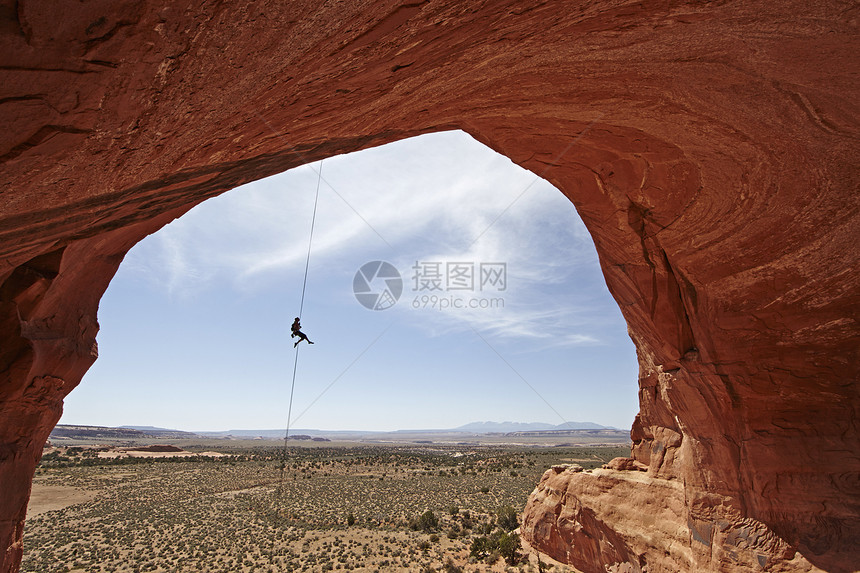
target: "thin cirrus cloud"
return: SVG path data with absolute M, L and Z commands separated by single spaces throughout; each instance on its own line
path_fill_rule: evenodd
M 442 315 L 429 314 L 423 322 L 428 330 L 445 332 L 453 328 L 473 328 L 507 337 L 522 337 L 557 345 L 594 345 L 602 341 L 583 293 L 565 293 L 583 272 L 598 273 L 590 237 L 568 201 L 553 186 L 458 131 L 428 135 L 391 145 L 327 159 L 321 164 L 307 165 L 238 189 L 202 204 L 135 248 L 126 263 L 169 297 L 182 299 L 224 283 L 238 291 L 252 290 L 304 270 L 316 185 L 321 186 L 313 237 L 312 256 L 316 273 L 334 275 L 332 264 L 360 266 L 364 258 L 392 260 L 409 283 L 409 270 L 416 261 L 505 262 L 510 286 L 503 294 L 505 308 L 464 310 L 453 324 Z

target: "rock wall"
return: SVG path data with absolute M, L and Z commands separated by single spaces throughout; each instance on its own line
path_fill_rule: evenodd
M 447 0 L 320 2 L 86 1 L 5 0 L 0 5 L 0 478 L 0 572 L 17 571 L 29 486 L 42 444 L 61 413 L 62 401 L 96 358 L 97 303 L 129 247 L 196 204 L 240 184 L 315 160 L 424 133 L 458 128 L 552 182 L 574 203 L 594 239 L 609 289 L 619 304 L 639 353 L 641 410 L 632 430 L 635 459 L 648 466 L 648 488 L 610 471 L 552 477 L 544 486 L 569 495 L 535 494 L 527 510 L 525 533 L 533 545 L 587 567 L 649 567 L 649 572 L 682 565 L 696 571 L 783 570 L 801 562 L 830 571 L 851 571 L 860 561 L 860 398 L 858 394 L 858 188 L 857 5 L 835 1 L 638 2 L 618 0 L 543 3 L 506 0 L 466 3 Z M 646 536 L 648 504 L 657 499 L 673 500 L 661 513 L 680 527 Z

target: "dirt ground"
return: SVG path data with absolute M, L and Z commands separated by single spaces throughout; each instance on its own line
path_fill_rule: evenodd
M 39 483 L 34 483 L 32 489 L 27 511 L 27 517 L 31 518 L 46 512 L 58 510 L 77 504 L 90 501 L 96 496 L 96 492 L 80 489 L 75 487 L 58 485 L 47 485 Z
M 204 456 L 213 457 L 221 457 L 225 455 L 217 452 L 190 452 L 186 451 L 178 452 L 161 452 L 139 451 L 131 449 L 114 449 L 114 450 L 103 452 L 99 452 L 98 457 L 104 459 L 128 457 L 139 458 L 163 458 L 186 457 Z

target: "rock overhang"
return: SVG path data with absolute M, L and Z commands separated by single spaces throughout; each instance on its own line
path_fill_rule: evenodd
M 96 357 L 97 302 L 130 246 L 200 202 L 246 182 L 321 158 L 432 131 L 458 128 L 552 182 L 573 202 L 595 241 L 607 284 L 627 320 L 640 362 L 640 413 L 633 427 L 634 459 L 648 466 L 648 478 L 684 482 L 690 553 L 700 570 L 748 566 L 731 560 L 731 547 L 750 519 L 821 568 L 846 571 L 860 545 L 860 492 L 852 478 L 860 469 L 857 375 L 858 248 L 857 91 L 850 70 L 856 69 L 856 14 L 838 4 L 740 2 L 729 5 L 592 3 L 557 7 L 506 2 L 470 8 L 451 2 L 289 6 L 273 3 L 208 6 L 189 2 L 88 4 L 58 12 L 52 3 L 29 1 L 7 11 L 2 35 L 0 112 L 8 127 L 0 136 L 3 185 L 0 229 L 1 425 L 0 473 L 16 486 L 1 502 L 6 571 L 17 563 L 30 474 L 65 397 Z M 704 531 L 723 531 L 718 552 L 692 541 Z M 778 543 L 765 559 L 788 560 Z

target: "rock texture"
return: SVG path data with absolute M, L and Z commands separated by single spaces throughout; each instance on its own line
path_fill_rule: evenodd
M 538 543 L 540 551 L 557 561 L 569 564 L 586 573 L 647 573 L 712 570 L 727 571 L 821 572 L 759 520 L 723 510 L 719 521 L 705 523 L 692 521 L 683 483 L 678 480 L 652 477 L 638 471 L 618 471 L 599 469 L 592 472 L 575 473 L 554 468 L 546 472 L 531 498 L 520 530 L 527 540 Z
M 45 439 L 61 414 L 62 402 L 96 357 L 98 301 L 129 247 L 194 205 L 240 184 L 314 160 L 436 130 L 459 128 L 556 185 L 575 204 L 594 239 L 609 288 L 625 316 L 640 359 L 640 412 L 632 430 L 633 456 L 648 472 L 562 472 L 546 480 L 527 508 L 530 544 L 589 567 L 633 567 L 646 562 L 649 570 L 738 571 L 789 568 L 796 558 L 827 571 L 851 571 L 860 561 L 860 399 L 858 395 L 858 182 L 857 5 L 838 1 L 635 2 L 622 0 L 553 2 L 421 0 L 203 2 L 4 0 L 0 5 L 0 396 L 0 572 L 17 570 L 30 479 Z M 649 536 L 647 506 L 659 497 L 665 521 L 679 524 Z

